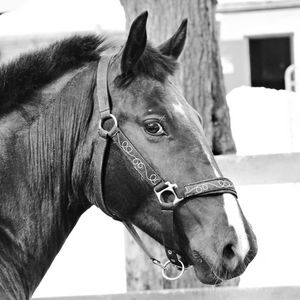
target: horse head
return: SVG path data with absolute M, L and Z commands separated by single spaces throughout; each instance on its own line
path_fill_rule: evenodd
M 145 232 L 172 251 L 171 260 L 176 257 L 186 265 L 193 265 L 197 276 L 204 283 L 212 284 L 235 277 L 241 274 L 257 252 L 256 238 L 238 203 L 233 185 L 228 179 L 224 179 L 215 161 L 205 136 L 200 116 L 188 103 L 179 89 L 172 81 L 172 77 L 177 67 L 177 59 L 183 50 L 186 37 L 187 21 L 183 21 L 176 33 L 168 40 L 158 47 L 153 47 L 147 40 L 146 27 L 147 13 L 142 13 L 132 24 L 126 43 L 118 53 L 109 58 L 105 69 L 99 65 L 99 73 L 107 74 L 103 82 L 98 82 L 94 91 L 100 99 L 107 92 L 111 108 L 107 119 L 114 119 L 114 131 L 107 140 L 106 152 L 103 159 L 103 139 L 98 134 L 99 113 L 102 109 L 96 101 L 89 131 L 93 153 L 90 163 L 90 178 L 85 187 L 85 193 L 89 201 L 99 206 L 104 201 L 107 212 L 116 218 L 135 225 Z M 102 193 L 98 188 L 102 184 Z

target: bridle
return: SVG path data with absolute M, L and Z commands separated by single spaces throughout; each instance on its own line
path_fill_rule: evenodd
M 185 261 L 180 248 L 175 241 L 174 211 L 183 201 L 187 201 L 194 196 L 203 196 L 230 193 L 237 197 L 237 194 L 233 184 L 229 179 L 221 177 L 192 183 L 187 183 L 182 187 L 178 187 L 176 183 L 172 183 L 163 179 L 159 173 L 146 161 L 137 149 L 126 136 L 119 126 L 116 117 L 111 113 L 110 100 L 110 96 L 108 84 L 108 67 L 113 56 L 103 55 L 100 59 L 98 66 L 96 85 L 94 96 L 98 101 L 100 113 L 100 118 L 98 131 L 100 139 L 103 139 L 103 147 L 100 149 L 101 155 L 100 167 L 102 171 L 105 150 L 108 140 L 112 140 L 117 146 L 129 161 L 133 167 L 148 184 L 153 190 L 161 207 L 161 218 L 163 230 L 162 239 L 168 260 L 163 263 L 153 257 L 142 241 L 134 227 L 131 223 L 118 217 L 107 208 L 101 187 L 100 198 L 95 204 L 101 208 L 109 216 L 117 220 L 122 221 L 135 240 L 154 264 L 159 265 L 162 269 L 162 274 L 165 279 L 174 280 L 179 278 L 190 265 Z M 165 272 L 170 264 L 175 265 L 180 271 L 179 275 L 170 278 Z M 111 124 L 108 130 L 104 124 L 109 119 Z

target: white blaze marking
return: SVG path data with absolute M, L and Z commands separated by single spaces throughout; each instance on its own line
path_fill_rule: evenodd
M 174 102 L 173 107 L 175 111 L 176 112 L 182 115 L 187 118 L 186 112 L 184 111 L 183 106 L 181 103 L 175 103 Z
M 222 176 L 215 166 L 212 160 L 212 155 L 214 155 L 210 152 L 205 150 L 205 153 L 209 162 L 210 162 L 210 164 L 214 172 L 217 177 L 222 177 Z
M 227 193 L 223 194 L 224 200 L 224 207 L 227 217 L 229 225 L 233 227 L 237 235 L 238 240 L 235 249 L 236 253 L 240 255 L 242 259 L 244 259 L 248 252 L 250 248 L 249 242 L 247 236 L 242 218 L 239 207 L 238 206 L 236 198 L 232 195 Z
M 209 161 L 214 172 L 217 177 L 222 177 L 222 176 L 215 166 L 214 167 L 214 163 L 212 161 L 212 156 L 213 154 L 209 151 L 207 151 L 204 147 L 204 151 L 207 157 L 208 161 Z M 184 112 L 184 107 L 179 101 L 176 103 L 171 104 L 173 105 L 174 111 L 180 114 L 186 118 L 187 120 L 188 118 L 188 117 L 185 111 Z

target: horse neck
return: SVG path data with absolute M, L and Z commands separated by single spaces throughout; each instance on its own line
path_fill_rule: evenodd
M 74 187 L 73 177 L 75 176 L 77 185 L 81 185 L 79 173 L 74 175 L 75 163 L 78 149 L 84 138 L 84 131 L 88 127 L 87 123 L 91 116 L 92 110 L 91 92 L 94 82 L 94 67 L 92 65 L 77 73 L 67 84 L 55 100 L 42 100 L 40 105 L 33 110 L 25 107 L 25 115 L 30 118 L 30 114 L 42 111 L 33 123 L 18 130 L 0 141 L 3 146 L 3 154 L 0 158 L 0 191 L 1 195 L 0 218 L 0 299 L 29 299 L 82 213 L 90 206 L 87 200 Z M 25 121 L 16 112 L 15 117 L 21 123 Z

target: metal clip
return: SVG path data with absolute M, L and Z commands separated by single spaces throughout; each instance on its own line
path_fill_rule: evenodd
M 151 258 L 152 263 L 158 266 L 163 269 L 164 268 L 164 264 L 162 263 L 158 260 L 154 258 Z

